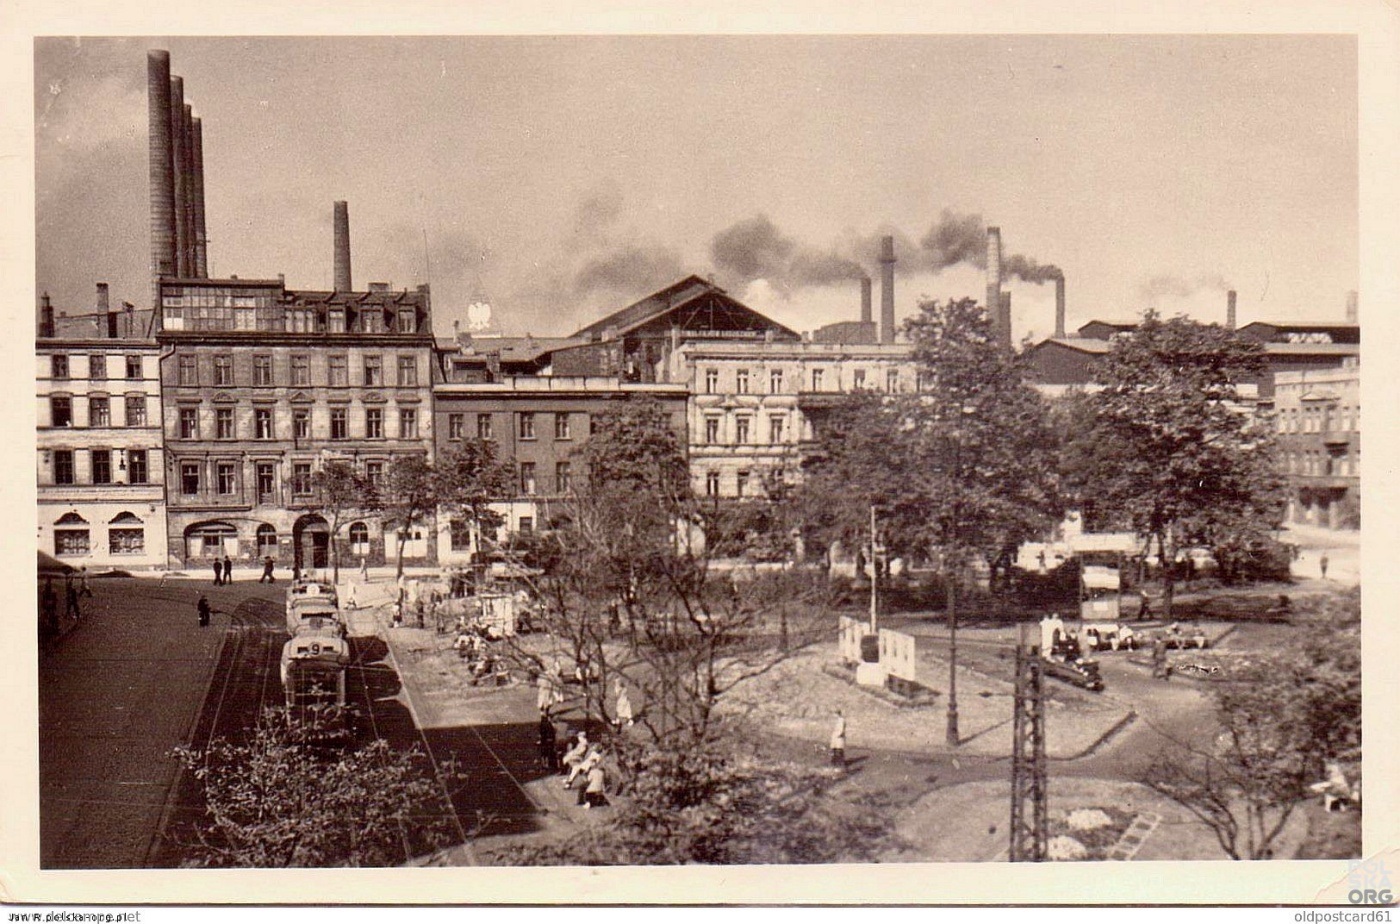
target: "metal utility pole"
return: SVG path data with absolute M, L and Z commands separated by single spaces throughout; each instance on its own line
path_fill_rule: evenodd
M 955 566 L 946 568 L 946 607 L 949 630 L 949 683 L 945 738 L 947 745 L 956 747 L 960 745 L 960 737 L 956 686 L 957 652 L 956 628 L 957 624 L 956 605 L 956 589 Z
M 1013 747 L 1009 859 L 1013 862 L 1040 862 L 1047 859 L 1048 822 L 1046 768 L 1045 717 L 1040 653 L 1037 646 L 1026 647 L 1018 638 L 1015 665 L 1015 689 L 1013 710 Z
M 877 547 L 876 506 L 872 504 L 870 508 L 870 550 L 869 561 L 871 572 L 870 604 L 869 617 L 869 630 L 872 635 L 878 634 L 878 562 Z

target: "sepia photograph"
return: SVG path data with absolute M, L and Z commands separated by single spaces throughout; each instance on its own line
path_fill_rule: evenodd
M 32 53 L 33 360 L 10 356 L 15 388 L 34 369 L 35 493 L 12 508 L 36 522 L 35 620 L 11 619 L 34 687 L 16 703 L 34 759 L 33 855 L 39 875 L 139 870 L 172 883 L 207 870 L 393 869 L 435 878 L 573 870 L 748 869 L 757 891 L 653 894 L 641 901 L 753 902 L 792 870 L 924 870 L 954 897 L 961 872 L 1188 879 L 1192 867 L 1310 879 L 1276 903 L 1333 890 L 1342 905 L 1391 905 L 1387 844 L 1365 838 L 1362 639 L 1361 319 L 1393 308 L 1363 269 L 1362 52 L 1358 30 L 1004 33 L 696 30 L 255 35 L 185 28 L 26 35 Z M 1139 901 L 1142 896 L 1044 890 L 1023 901 Z M 597 901 L 563 887 L 544 895 L 511 878 L 524 903 Z M 860 901 L 925 901 L 896 887 Z M 346 900 L 317 886 L 301 900 Z

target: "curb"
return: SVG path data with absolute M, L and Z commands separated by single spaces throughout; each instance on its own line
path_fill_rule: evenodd
M 1129 725 L 1136 720 L 1138 714 L 1135 709 L 1129 708 L 1129 711 L 1106 731 L 1081 751 L 1071 755 L 1062 757 L 1048 757 L 1047 759 L 1053 761 L 1073 761 L 1082 759 L 1091 755 Z

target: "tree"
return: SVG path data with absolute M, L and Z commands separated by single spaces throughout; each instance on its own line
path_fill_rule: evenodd
M 1149 311 L 1135 331 L 1116 340 L 1095 373 L 1096 390 L 1082 400 L 1080 426 L 1072 435 L 1073 450 L 1066 454 L 1065 480 L 1082 496 L 1094 495 L 1098 518 L 1136 531 L 1154 545 L 1164 568 L 1166 613 L 1170 616 L 1177 554 L 1190 546 L 1247 547 L 1280 523 L 1284 501 L 1283 484 L 1275 470 L 1273 430 L 1242 401 L 1240 385 L 1264 372 L 1263 348 L 1217 325 L 1204 325 L 1179 316 L 1166 321 Z
M 387 526 L 391 524 L 398 530 L 396 576 L 403 575 L 403 552 L 413 527 L 425 523 L 435 509 L 439 495 L 439 482 L 433 467 L 422 455 L 397 456 L 387 470 L 382 500 L 382 509 Z
M 1216 686 L 1214 695 L 1219 732 L 1211 743 L 1178 742 L 1155 761 L 1144 782 L 1182 805 L 1213 830 L 1223 850 L 1233 859 L 1259 859 L 1271 856 L 1274 842 L 1298 806 L 1313 796 L 1310 785 L 1323 779 L 1328 763 L 1336 763 L 1358 786 L 1361 749 L 1361 687 L 1359 590 L 1328 602 L 1319 613 L 1302 617 L 1299 637 L 1252 661 L 1229 666 L 1230 678 Z
M 473 438 L 451 445 L 439 458 L 435 467 L 436 482 L 435 491 L 437 504 L 450 518 L 459 518 L 479 541 L 487 535 L 493 535 L 503 522 L 503 517 L 490 506 L 493 502 L 512 494 L 515 482 L 514 464 L 498 459 L 495 441 Z
M 326 463 L 312 476 L 313 500 L 311 508 L 318 511 L 327 519 L 330 530 L 334 582 L 339 582 L 340 550 L 340 531 L 347 517 L 354 516 L 373 508 L 374 503 L 372 487 L 364 476 L 360 474 L 354 466 L 344 460 L 333 460 Z
M 383 739 L 343 751 L 315 743 L 314 728 L 287 721 L 286 709 L 268 709 L 242 744 L 219 739 L 203 749 L 177 748 L 173 754 L 202 785 L 206 816 L 189 862 L 201 866 L 262 867 L 395 866 L 421 854 L 467 839 L 448 806 L 443 786 L 420 750 L 396 751 Z M 455 780 L 454 769 L 442 771 Z

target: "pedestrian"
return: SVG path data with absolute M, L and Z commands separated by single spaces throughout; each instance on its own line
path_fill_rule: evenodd
M 1167 667 L 1167 645 L 1164 637 L 1159 633 L 1154 636 L 1152 655 L 1153 671 L 1153 679 L 1169 679 L 1169 673 Z
M 538 753 L 541 762 L 547 772 L 557 772 L 558 766 L 558 754 L 556 748 L 556 733 L 554 724 L 549 714 L 548 708 L 542 708 L 540 712 L 540 718 L 538 726 Z
M 348 584 L 346 597 L 344 605 L 345 610 L 358 609 L 358 603 L 356 593 L 357 583 L 351 580 Z
M 543 714 L 547 715 L 553 703 L 553 691 L 551 681 L 546 671 L 535 671 L 533 679 L 537 689 L 537 709 Z
M 634 712 L 626 686 L 620 678 L 615 678 L 616 704 L 614 714 L 617 728 L 631 727 L 634 723 Z
M 395 627 L 402 627 L 403 617 L 403 604 L 401 600 L 396 600 L 392 606 L 392 622 Z
M 223 584 L 222 573 L 222 561 L 216 557 L 212 563 L 214 578 L 214 586 L 220 586 Z
M 414 604 L 417 627 L 421 629 L 425 627 L 425 602 L 420 594 Z
M 223 560 L 222 569 L 224 584 L 232 584 L 232 560 L 227 554 Z
M 830 757 L 832 765 L 842 769 L 846 767 L 845 753 L 847 724 L 842 711 L 838 709 L 834 711 L 835 720 L 830 740 Z
M 368 582 L 367 560 L 365 556 L 360 556 L 360 576 L 362 581 Z
M 1322 580 L 1326 580 L 1329 563 L 1329 559 L 1327 553 L 1322 553 L 1319 563 L 1321 576 Z
M 77 587 L 70 575 L 66 581 L 66 606 L 65 617 L 70 616 L 76 621 L 81 618 L 81 612 L 79 604 L 79 596 Z
M 1138 620 L 1142 621 L 1151 617 L 1152 613 L 1150 600 L 1150 596 L 1145 588 L 1139 588 L 1138 592 L 1139 602 L 1139 609 L 1137 615 Z
M 88 581 L 88 573 L 86 567 L 81 565 L 79 575 L 79 592 L 81 596 L 92 597 L 93 593 Z
M 209 626 L 212 609 L 207 598 L 203 593 L 200 593 L 197 603 L 198 620 L 200 628 Z
M 268 583 L 275 583 L 274 572 L 274 559 L 270 556 L 266 556 L 264 562 L 264 566 L 262 575 L 259 580 L 259 583 L 267 582 Z
M 301 580 L 301 570 L 298 564 L 294 563 L 292 580 L 295 584 Z
M 610 805 L 606 795 L 606 775 L 600 755 L 598 760 L 588 770 L 585 794 L 586 803 L 584 808 L 600 807 Z

